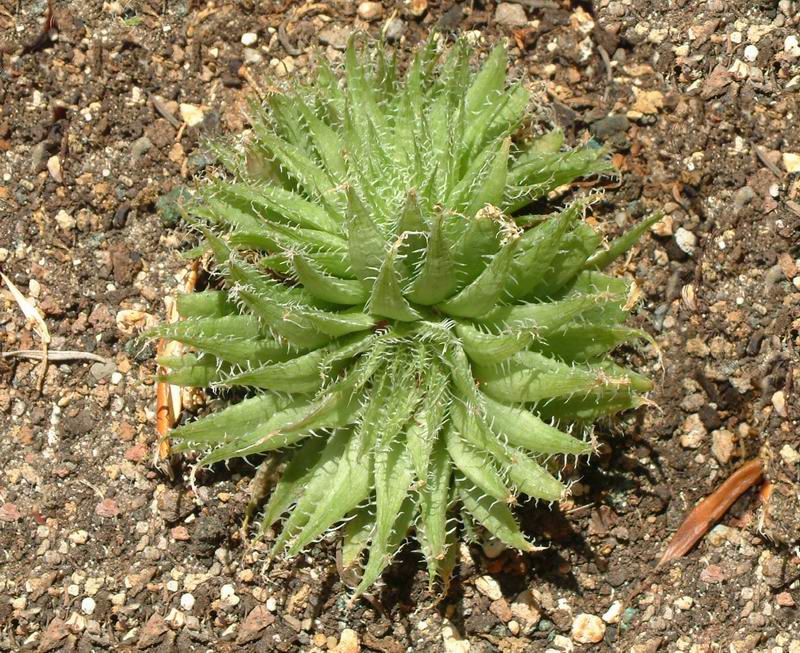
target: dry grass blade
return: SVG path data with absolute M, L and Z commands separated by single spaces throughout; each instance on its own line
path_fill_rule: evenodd
M 727 511 L 736 500 L 748 489 L 753 486 L 761 479 L 763 472 L 761 459 L 754 459 L 744 464 L 722 483 L 720 487 L 698 504 L 689 514 L 674 535 L 657 566 L 662 565 L 686 554 Z
M 73 350 L 51 350 L 46 353 L 48 360 L 59 362 L 82 361 L 93 361 L 103 363 L 107 363 L 111 362 L 109 359 L 92 353 Z M 33 350 L 14 350 L 16 351 L 2 352 L 0 356 L 4 358 L 16 357 L 37 360 L 42 360 L 45 356 L 44 352 Z
M 0 271 L 0 275 L 29 323 L 42 341 L 41 363 L 38 382 L 37 383 L 37 390 L 41 393 L 44 384 L 48 363 L 48 346 L 51 340 L 48 328 L 42 316 L 32 303 L 24 296 L 10 279 Z
M 8 287 L 12 295 L 27 319 L 33 323 L 35 331 L 45 344 L 49 344 L 51 339 L 47 326 L 39 312 L 34 306 L 21 292 L 6 275 L 0 272 L 0 276 Z

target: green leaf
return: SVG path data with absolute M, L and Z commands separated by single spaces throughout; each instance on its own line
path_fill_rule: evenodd
M 567 398 L 574 395 L 604 392 L 616 388 L 621 388 L 631 385 L 642 385 L 644 389 L 649 389 L 649 383 L 646 387 L 631 374 L 621 368 L 615 369 L 605 369 L 601 366 L 566 364 L 534 352 L 519 352 L 507 363 L 491 367 L 487 366 L 476 366 L 476 375 L 481 381 L 481 389 L 492 398 L 505 402 L 526 403 L 561 397 Z
M 464 406 L 456 405 L 452 413 L 455 426 L 477 453 L 489 456 L 508 477 L 518 491 L 533 497 L 550 501 L 559 500 L 564 493 L 565 487 L 522 451 L 508 446 L 495 437 L 485 422 L 478 406 Z M 486 489 L 477 479 L 467 475 L 478 486 Z
M 428 471 L 436 442 L 441 440 L 440 433 L 444 427 L 447 406 L 452 400 L 448 395 L 450 379 L 440 366 L 431 360 L 424 368 L 425 385 L 421 396 L 419 409 L 409 424 L 406 430 L 406 439 L 408 447 L 419 483 L 424 486 L 428 477 Z
M 329 176 L 340 182 L 344 180 L 347 173 L 347 167 L 343 156 L 344 144 L 339 134 L 323 121 L 319 119 L 307 105 L 301 100 L 296 100 L 296 106 L 300 111 L 312 137 L 312 142 Z
M 226 378 L 225 383 L 232 386 L 244 386 L 261 388 L 290 393 L 304 393 L 313 392 L 319 389 L 323 383 L 322 372 L 322 366 L 331 352 L 328 348 L 321 348 L 287 361 L 258 367 Z
M 534 334 L 532 330 L 519 330 L 497 334 L 482 331 L 466 323 L 458 323 L 455 328 L 464 350 L 472 361 L 481 364 L 488 365 L 498 363 L 507 358 L 528 347 L 534 340 Z
M 269 498 L 262 515 L 260 531 L 261 534 L 278 521 L 281 517 L 301 495 L 320 462 L 324 450 L 329 442 L 327 437 L 312 437 L 305 440 L 302 445 L 291 453 L 290 460 Z
M 589 257 L 597 248 L 601 241 L 601 236 L 585 222 L 578 222 L 572 231 L 565 234 L 561 240 L 561 249 L 552 261 L 550 268 L 546 275 L 534 288 L 528 297 L 551 297 L 580 273 Z
M 466 442 L 470 437 L 470 432 L 477 428 L 474 418 L 455 410 L 452 414 L 454 419 L 454 428 L 444 430 L 444 437 L 448 452 L 456 467 L 473 483 L 489 496 L 499 501 L 510 503 L 514 501 L 514 496 L 499 475 L 491 456 Z
M 476 366 L 476 375 L 481 383 L 481 389 L 491 397 L 504 402 L 526 403 L 547 399 L 588 393 L 600 388 L 604 383 L 595 371 L 585 368 L 568 365 L 534 352 L 519 352 L 509 362 L 494 366 Z
M 437 305 L 438 309 L 447 314 L 459 317 L 474 318 L 484 315 L 499 301 L 509 278 L 514 256 L 520 241 L 520 236 L 518 232 L 514 231 L 507 235 L 507 240 L 498 253 L 493 256 L 489 264 L 479 276 L 470 284 L 449 300 Z
M 632 283 L 625 279 L 610 276 L 599 272 L 587 270 L 579 273 L 569 285 L 562 301 L 573 301 L 582 296 L 593 295 L 597 300 L 594 307 L 582 314 L 582 319 L 588 323 L 597 323 L 609 325 L 621 324 L 628 316 L 629 312 L 626 307 L 632 288 Z
M 410 455 L 403 439 L 399 437 L 392 442 L 386 442 L 385 438 L 374 454 L 375 501 L 376 509 L 375 526 L 369 549 L 369 558 L 361 581 L 356 589 L 356 595 L 360 594 L 374 582 L 389 563 L 406 534 L 410 525 L 410 517 L 407 513 L 412 510 L 411 506 L 403 506 L 407 499 L 414 477 L 414 473 Z
M 178 427 L 170 432 L 170 437 L 177 442 L 178 451 L 194 448 L 204 448 L 228 441 L 242 439 L 254 433 L 263 431 L 273 414 L 281 410 L 289 403 L 287 399 L 272 395 L 258 395 L 193 422 Z
M 371 287 L 375 280 L 386 256 L 387 242 L 379 228 L 375 223 L 366 207 L 353 189 L 349 188 L 347 193 L 348 201 L 348 235 L 350 259 L 353 269 L 360 280 Z
M 599 324 L 588 323 L 582 324 L 569 325 L 549 333 L 546 339 L 535 343 L 533 349 L 565 361 L 585 362 L 597 359 L 622 344 L 637 340 L 646 340 L 653 342 L 652 337 L 643 330 L 619 326 L 610 326 Z
M 375 520 L 375 514 L 370 508 L 364 507 L 356 510 L 354 515 L 345 525 L 342 535 L 342 546 L 341 565 L 344 570 L 351 570 L 359 565 L 362 553 L 367 547 L 374 528 Z
M 576 455 L 587 454 L 591 452 L 591 444 L 573 437 L 546 423 L 530 411 L 505 405 L 486 396 L 483 400 L 488 424 L 498 437 L 507 439 L 509 443 L 523 448 L 534 453 L 549 454 L 571 454 Z
M 337 462 L 335 473 L 325 478 L 318 484 L 312 479 L 297 505 L 293 514 L 308 512 L 308 518 L 289 546 L 287 555 L 292 556 L 296 554 L 357 506 L 368 496 L 370 489 L 371 467 L 369 459 L 364 459 L 363 454 L 364 448 L 369 449 L 357 434 L 352 436 L 345 449 Z M 316 491 L 318 485 L 325 491 L 321 498 Z
M 479 188 L 474 189 L 473 195 L 465 211 L 465 215 L 469 217 L 473 216 L 481 209 L 487 206 L 501 206 L 506 185 L 511 139 L 506 137 L 482 180 Z
M 420 501 L 420 521 L 416 529 L 422 533 L 421 544 L 427 563 L 431 580 L 439 573 L 447 552 L 447 515 L 451 490 L 451 465 L 445 443 L 439 438 L 431 452 L 430 461 L 430 473 L 426 473 L 424 479 L 417 479 L 418 486 L 425 484 L 419 491 Z
M 396 269 L 396 263 L 397 253 L 403 241 L 397 241 L 387 253 L 372 289 L 368 304 L 370 313 L 401 321 L 418 321 L 422 316 L 409 303 L 404 297 Z
M 205 354 L 200 355 L 194 354 L 185 354 L 180 356 L 166 357 L 160 356 L 157 360 L 159 365 L 168 369 L 168 373 L 156 375 L 156 379 L 173 385 L 188 387 L 205 387 L 220 380 L 229 371 L 229 366 L 221 363 L 213 356 Z
M 202 292 L 179 293 L 176 298 L 177 309 L 180 315 L 185 318 L 202 317 L 218 318 L 237 313 L 235 305 L 230 302 L 226 292 L 218 290 L 207 290 Z
M 465 102 L 465 110 L 468 115 L 474 115 L 481 111 L 484 107 L 488 103 L 504 89 L 506 78 L 506 71 L 508 60 L 504 45 L 496 45 L 481 68 L 466 93 Z
M 224 361 L 243 364 L 250 362 L 274 362 L 286 360 L 291 356 L 291 351 L 284 345 L 272 339 L 264 337 L 262 328 L 258 320 L 250 316 L 240 315 L 231 315 L 218 318 L 193 318 L 157 327 L 148 332 L 148 337 L 158 337 L 179 342 L 193 347 L 203 352 L 211 354 Z
M 406 294 L 409 299 L 417 304 L 430 305 L 435 304 L 445 299 L 451 295 L 456 285 L 456 278 L 450 243 L 446 240 L 443 229 L 443 215 L 438 211 L 433 217 L 424 257 L 421 268 Z
M 623 234 L 612 242 L 607 249 L 596 252 L 590 256 L 585 265 L 585 269 L 596 270 L 602 270 L 637 243 L 644 233 L 653 225 L 662 219 L 663 214 L 659 212 L 653 214 Z
M 274 185 L 260 185 L 240 183 L 226 184 L 218 183 L 210 187 L 208 193 L 213 197 L 223 198 L 232 205 L 245 212 L 254 212 L 261 217 L 302 227 L 324 231 L 334 234 L 341 233 L 341 226 L 334 221 L 325 209 L 318 204 L 304 198 L 296 193 Z
M 344 279 L 327 274 L 308 257 L 301 254 L 295 254 L 291 259 L 297 279 L 310 294 L 321 300 L 342 305 L 363 305 L 369 297 L 369 292 L 361 281 L 349 279 Z
M 478 325 L 503 332 L 516 333 L 528 329 L 534 337 L 547 333 L 565 324 L 579 316 L 584 316 L 594 310 L 603 309 L 606 296 L 600 292 L 596 294 L 581 294 L 578 290 L 584 290 L 582 285 L 581 288 L 569 293 L 566 298 L 557 301 L 499 306 L 482 318 L 474 321 Z
M 527 540 L 520 530 L 519 526 L 507 505 L 493 499 L 468 482 L 457 482 L 459 496 L 467 511 L 490 533 L 499 540 L 509 546 L 524 551 L 535 551 L 536 547 Z
M 473 281 L 486 267 L 486 262 L 498 251 L 502 239 L 501 230 L 503 225 L 502 214 L 495 209 L 489 207 L 480 211 L 469 222 L 464 232 L 455 247 L 455 259 L 459 280 L 459 287 L 464 287 Z
M 565 235 L 579 216 L 583 206 L 581 202 L 576 202 L 556 217 L 548 219 L 542 224 L 526 231 L 517 252 L 505 290 L 512 298 L 517 299 L 527 296 L 541 283 L 546 282 L 546 275 L 558 253 Z

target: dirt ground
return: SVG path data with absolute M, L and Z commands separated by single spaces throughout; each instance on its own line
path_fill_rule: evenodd
M 57 1 L 47 31 L 47 2 L 0 0 L 0 268 L 45 316 L 52 351 L 75 351 L 85 358 L 51 361 L 39 393 L 40 362 L 15 355 L 0 357 L 0 651 L 283 651 L 509 653 L 576 650 L 800 653 L 800 444 L 797 391 L 800 336 L 800 4 L 791 0 L 531 0 L 505 4 L 427 0 L 325 3 L 167 0 Z M 135 348 L 132 338 L 146 322 L 164 315 L 163 297 L 176 291 L 186 272 L 179 252 L 193 241 L 157 199 L 214 164 L 201 146 L 205 137 L 241 133 L 247 97 L 281 77 L 304 74 L 317 55 L 337 60 L 352 29 L 384 34 L 389 46 L 405 53 L 435 28 L 466 35 L 480 52 L 507 38 L 515 73 L 527 75 L 541 102 L 573 143 L 592 137 L 609 146 L 625 175 L 595 212 L 596 226 L 611 235 L 658 207 L 667 215 L 620 271 L 638 278 L 644 298 L 634 320 L 655 336 L 659 347 L 626 354 L 657 380 L 652 407 L 601 428 L 602 454 L 579 469 L 575 495 L 555 510 L 525 506 L 520 512 L 526 531 L 550 548 L 524 557 L 493 545 L 462 547 L 461 563 L 447 596 L 429 592 L 421 560 L 410 548 L 385 575 L 385 586 L 350 608 L 334 563 L 336 542 L 323 541 L 297 559 L 266 566 L 266 545 L 249 546 L 238 534 L 254 469 L 240 464 L 202 475 L 191 492 L 185 464 L 172 479 L 154 466 L 153 350 Z M 768 461 L 769 497 L 751 488 L 687 557 L 655 569 L 668 540 L 692 506 L 741 464 L 761 454 Z M 0 297 L 0 352 L 37 349 L 41 343 L 5 286 Z

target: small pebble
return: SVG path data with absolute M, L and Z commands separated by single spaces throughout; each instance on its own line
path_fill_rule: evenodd
M 694 601 L 692 597 L 688 596 L 682 596 L 675 600 L 674 604 L 676 608 L 685 611 L 691 609 L 693 605 Z
M 235 607 L 240 602 L 240 598 L 236 595 L 235 590 L 232 584 L 226 584 L 221 587 L 220 592 L 220 598 L 223 603 L 224 604 L 229 607 Z
M 681 428 L 683 432 L 680 438 L 680 443 L 682 447 L 689 449 L 695 449 L 701 446 L 707 434 L 707 430 L 697 413 L 688 416 L 684 421 Z
M 573 642 L 569 638 L 559 634 L 553 637 L 552 644 L 557 650 L 567 652 L 565 653 L 570 653 L 574 650 L 574 646 Z
M 506 2 L 502 2 L 497 5 L 494 17 L 495 22 L 499 25 L 504 27 L 511 28 L 521 27 L 527 24 L 527 17 L 524 9 L 520 4 Z
M 58 225 L 60 229 L 67 232 L 73 230 L 76 225 L 76 220 L 68 213 L 62 209 L 57 212 L 55 216 L 55 220 Z
M 190 593 L 185 593 L 181 595 L 180 604 L 181 608 L 185 611 L 191 611 L 195 604 L 195 600 L 194 596 Z
M 800 154 L 790 152 L 786 152 L 782 154 L 783 165 L 787 172 L 791 174 L 800 172 Z
M 410 10 L 413 15 L 417 17 L 421 16 L 427 11 L 428 5 L 428 0 L 411 0 Z
M 360 653 L 361 648 L 357 633 L 351 629 L 347 628 L 342 631 L 336 650 L 336 653 Z
M 797 465 L 800 461 L 800 453 L 790 446 L 791 445 L 786 444 L 780 449 L 780 455 L 785 464 L 790 466 Z
M 602 620 L 608 624 L 615 624 L 619 622 L 621 618 L 623 610 L 622 603 L 618 601 L 614 601 L 607 611 L 602 615 Z
M 729 462 L 735 447 L 734 437 L 733 433 L 725 429 L 720 429 L 712 432 L 712 453 L 719 462 L 725 464 Z
M 777 414 L 782 417 L 787 417 L 786 402 L 785 394 L 783 390 L 773 393 L 771 401 L 773 406 Z
M 49 158 L 47 162 L 47 168 L 49 173 L 54 180 L 59 183 L 63 181 L 60 159 L 57 155 L 54 155 Z
M 204 111 L 195 105 L 185 103 L 181 103 L 179 108 L 182 119 L 189 127 L 194 127 L 199 125 L 204 121 Z
M 84 614 L 89 615 L 93 614 L 96 608 L 96 603 L 94 599 L 90 597 L 85 597 L 81 602 L 81 610 Z
M 375 20 L 381 17 L 383 13 L 383 8 L 381 2 L 363 2 L 359 4 L 357 11 L 358 17 L 367 22 Z
M 81 545 L 85 544 L 88 540 L 88 535 L 87 531 L 83 530 L 78 530 L 69 534 L 68 539 L 75 545 Z
M 745 47 L 744 53 L 744 57 L 746 61 L 753 62 L 757 59 L 759 52 L 758 48 L 754 45 L 750 44 Z
M 675 232 L 675 241 L 679 248 L 688 255 L 692 255 L 696 251 L 697 241 L 697 237 L 691 232 L 680 226 Z
M 792 34 L 785 38 L 783 48 L 785 53 L 792 59 L 800 57 L 800 43 L 797 35 Z
M 601 642 L 605 634 L 606 625 L 600 617 L 585 613 L 580 613 L 575 619 L 572 626 L 571 635 L 573 640 L 578 643 L 596 643 Z
M 478 591 L 494 601 L 503 598 L 502 590 L 496 580 L 494 580 L 491 576 L 485 575 L 476 579 L 475 586 Z
M 243 45 L 248 47 L 254 45 L 258 40 L 258 35 L 254 32 L 247 32 L 242 35 L 240 40 Z

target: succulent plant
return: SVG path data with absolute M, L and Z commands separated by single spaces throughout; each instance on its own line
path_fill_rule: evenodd
M 523 83 L 506 84 L 506 50 L 497 46 L 479 70 L 472 69 L 468 45 L 458 41 L 441 63 L 434 40 L 418 51 L 404 76 L 380 47 L 362 50 L 352 40 L 345 54 L 343 83 L 323 61 L 313 82 L 269 94 L 262 106 L 253 107 L 252 135 L 239 146 L 216 148 L 227 172 L 201 184 L 183 211 L 200 233 L 224 288 L 179 296 L 178 310 L 185 319 L 150 334 L 187 344 L 192 353 L 159 361 L 170 370 L 163 378 L 174 384 L 238 390 L 239 402 L 172 431 L 178 449 L 204 452 L 199 465 L 264 454 L 279 476 L 264 508 L 262 530 L 276 525 L 273 552 L 293 555 L 334 528 L 341 527 L 341 563 L 361 571 L 357 594 L 373 584 L 409 535 L 416 536 L 432 580 L 451 571 L 461 523 L 469 534 L 479 525 L 511 548 L 534 550 L 510 509 L 522 496 L 553 503 L 566 494 L 558 475 L 565 457 L 592 453 L 589 426 L 596 419 L 638 406 L 651 382 L 614 362 L 608 354 L 618 345 L 647 336 L 623 324 L 631 307 L 631 283 L 600 271 L 635 243 L 653 220 L 645 220 L 609 245 L 583 218 L 589 199 L 546 213 L 550 193 L 581 176 L 614 174 L 606 153 L 595 144 L 568 151 L 558 130 L 533 139 L 525 124 L 530 98 Z

